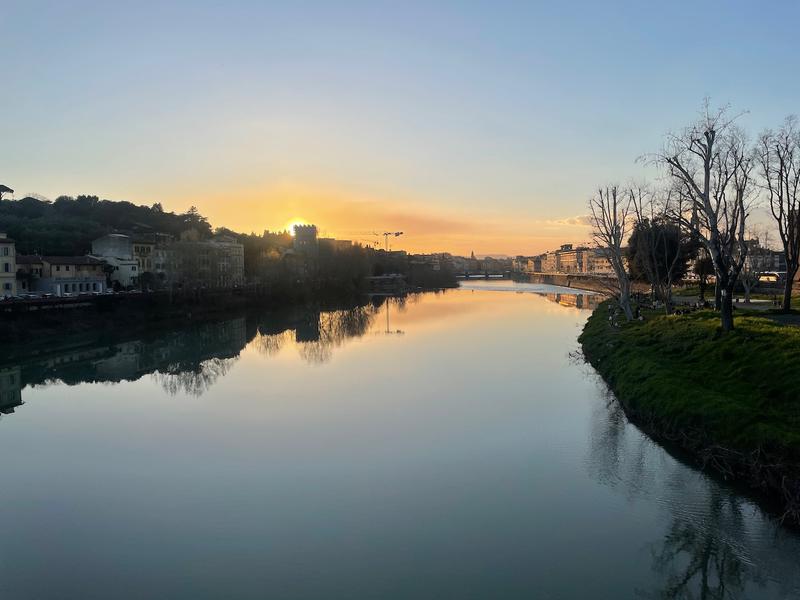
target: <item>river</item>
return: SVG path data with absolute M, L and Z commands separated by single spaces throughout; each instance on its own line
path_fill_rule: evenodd
M 300 311 L 277 315 L 249 315 L 117 343 L 81 346 L 0 367 L 0 457 L 0 593 L 10 599 L 212 599 L 675 598 L 796 598 L 800 596 L 800 536 L 775 524 L 755 504 L 732 489 L 677 460 L 630 424 L 598 376 L 580 359 L 576 338 L 596 299 L 547 286 L 493 282 L 466 282 L 461 289 L 328 312 Z

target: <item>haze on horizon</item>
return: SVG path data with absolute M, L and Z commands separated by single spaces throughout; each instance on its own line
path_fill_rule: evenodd
M 443 3 L 433 7 L 420 3 L 137 2 L 127 3 L 5 0 L 0 7 L 0 72 L 4 74 L 0 102 L 0 180 L 22 195 L 90 194 L 182 211 L 195 204 L 214 224 L 242 231 L 280 230 L 297 220 L 316 223 L 325 235 L 369 242 L 373 231 L 406 231 L 399 246 L 414 251 L 530 254 L 589 238 L 583 217 L 587 198 L 598 185 L 646 175 L 636 158 L 659 147 L 664 133 L 693 119 L 704 97 L 750 111 L 743 123 L 754 133 L 799 111 L 796 33 L 800 5 L 790 2 L 677 2 L 659 5 L 636 2 Z

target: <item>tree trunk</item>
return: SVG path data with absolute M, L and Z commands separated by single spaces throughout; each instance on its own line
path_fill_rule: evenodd
M 628 295 L 622 295 L 621 293 L 619 300 L 619 304 L 625 315 L 627 321 L 632 321 L 634 317 L 633 316 L 633 312 L 631 306 L 630 299 Z
M 725 295 L 721 296 L 721 326 L 723 331 L 728 332 L 734 330 L 733 315 L 733 295 L 732 290 L 726 290 Z
M 664 293 L 664 307 L 666 316 L 672 314 L 672 285 L 670 281 L 666 286 Z
M 791 308 L 791 300 L 794 280 L 797 270 L 793 271 L 787 271 L 786 275 L 786 279 L 784 287 L 783 310 L 788 312 Z
M 705 301 L 705 296 L 707 284 L 707 279 L 705 276 L 701 276 L 699 286 L 699 295 L 700 295 L 699 299 L 701 303 Z
M 718 276 L 715 285 L 715 310 L 719 311 L 722 310 L 722 288 L 719 282 L 719 278 Z
M 633 321 L 633 313 L 630 301 L 630 282 L 625 275 L 621 278 L 618 278 L 618 281 L 620 290 L 618 303 L 625 315 L 627 321 Z

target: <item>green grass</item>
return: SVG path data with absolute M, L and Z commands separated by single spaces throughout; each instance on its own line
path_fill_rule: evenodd
M 674 297 L 686 297 L 695 298 L 699 297 L 700 290 L 698 285 L 683 287 L 675 287 L 672 292 Z M 751 293 L 751 299 L 756 300 L 771 300 L 776 297 L 782 301 L 783 297 L 783 290 L 781 289 L 770 293 Z M 714 285 L 710 283 L 707 287 L 705 294 L 705 299 L 713 302 L 714 296 Z M 793 306 L 800 303 L 800 292 L 792 294 L 792 302 Z M 744 292 L 740 290 L 736 295 L 737 297 L 744 298 Z
M 611 327 L 608 321 L 608 304 L 604 303 L 590 317 L 580 338 L 586 356 L 610 385 L 620 400 L 640 415 L 654 419 L 673 431 L 685 429 L 700 432 L 712 443 L 736 450 L 747 451 L 761 448 L 793 460 L 800 458 L 800 327 L 782 325 L 762 316 L 742 315 L 735 318 L 735 331 L 724 334 L 719 330 L 719 316 L 711 311 L 703 311 L 681 316 L 648 315 L 648 320 Z

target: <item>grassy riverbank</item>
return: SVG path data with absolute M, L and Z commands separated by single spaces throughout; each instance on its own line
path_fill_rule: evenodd
M 780 324 L 763 316 L 737 316 L 735 332 L 720 334 L 718 316 L 709 310 L 681 316 L 652 315 L 644 321 L 612 327 L 609 322 L 609 303 L 603 303 L 589 318 L 580 339 L 586 357 L 609 384 L 634 421 L 656 437 L 678 444 L 705 465 L 761 491 L 780 502 L 795 520 L 800 520 L 800 328 Z

